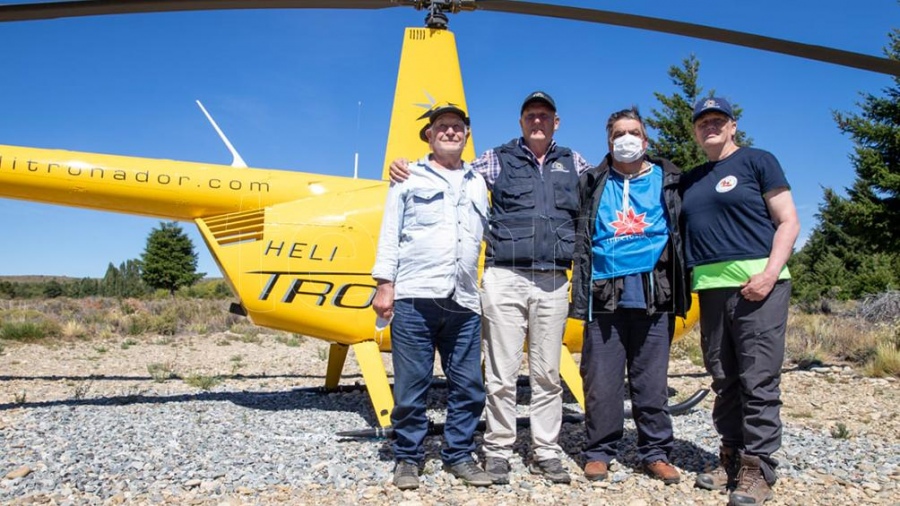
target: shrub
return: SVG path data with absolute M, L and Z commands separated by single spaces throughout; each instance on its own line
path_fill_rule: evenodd
M 147 365 L 148 372 L 153 380 L 156 382 L 163 382 L 176 376 L 173 365 L 167 362 L 168 363 L 152 363 Z
M 845 424 L 839 421 L 830 431 L 832 437 L 836 439 L 849 439 L 851 434 L 849 430 Z
M 35 321 L 7 321 L 0 325 L 0 338 L 10 340 L 28 342 L 56 336 L 60 335 L 60 330 L 59 326 L 56 322 L 45 320 L 39 320 Z
M 866 371 L 869 376 L 878 377 L 891 376 L 900 377 L 900 350 L 895 344 L 885 342 L 879 345 L 874 356 L 866 367 Z
M 221 377 L 193 373 L 184 379 L 185 383 L 196 388 L 198 388 L 204 391 L 208 391 L 219 384 L 223 381 Z

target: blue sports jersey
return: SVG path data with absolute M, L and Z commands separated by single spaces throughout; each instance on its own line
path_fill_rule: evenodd
M 684 224 L 686 263 L 688 267 L 726 261 L 765 258 L 769 256 L 775 231 L 775 227 L 763 197 L 765 193 L 780 188 L 790 188 L 778 160 L 770 153 L 759 149 L 742 147 L 722 161 L 708 162 L 682 175 L 681 182 L 683 190 L 682 213 Z
M 592 279 L 606 279 L 651 271 L 657 262 L 668 240 L 669 226 L 662 195 L 663 170 L 654 164 L 647 173 L 635 178 L 627 179 L 615 171 L 611 171 L 600 200 L 592 245 L 593 259 Z

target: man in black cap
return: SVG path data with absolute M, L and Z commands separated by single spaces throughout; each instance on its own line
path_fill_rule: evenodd
M 532 440 L 532 461 L 528 469 L 556 483 L 568 483 L 572 480 L 560 459 L 561 449 L 558 442 L 562 419 L 562 387 L 559 373 L 562 342 L 568 310 L 569 279 L 566 271 L 571 268 L 575 238 L 575 223 L 579 207 L 577 188 L 579 175 L 591 167 L 581 155 L 555 143 L 553 137 L 560 124 L 555 102 L 547 92 L 535 91 L 526 96 L 521 106 L 519 122 L 523 136 L 485 152 L 471 164 L 485 179 L 492 193 L 490 230 L 485 234 L 487 245 L 481 292 L 483 309 L 486 404 L 486 430 L 484 436 L 485 468 L 497 484 L 508 484 L 513 445 L 516 439 L 516 384 L 523 357 L 523 345 L 527 336 L 531 397 L 530 417 Z M 395 181 L 403 179 L 405 160 L 397 160 L 391 164 L 391 176 Z

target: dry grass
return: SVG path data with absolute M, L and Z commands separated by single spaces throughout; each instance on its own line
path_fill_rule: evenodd
M 61 298 L 41 300 L 0 300 L 0 352 L 4 341 L 38 342 L 53 345 L 75 340 L 95 339 L 101 342 L 113 342 L 125 349 L 134 342 L 132 338 L 142 336 L 164 345 L 176 335 L 224 335 L 217 344 L 227 346 L 234 342 L 251 343 L 259 342 L 261 329 L 247 319 L 228 313 L 228 300 L 190 299 L 186 298 L 122 299 L 96 297 L 80 299 Z M 900 326 L 890 318 L 873 321 L 860 310 L 864 306 L 848 303 L 827 314 L 810 314 L 794 309 L 790 313 L 786 343 L 786 362 L 802 366 L 831 363 L 849 363 L 866 375 L 876 377 L 891 376 L 900 377 Z M 695 327 L 672 346 L 672 358 L 689 359 L 694 365 L 702 365 L 699 326 Z M 304 337 L 285 332 L 265 330 L 278 335 L 276 340 L 290 346 L 297 346 Z M 322 360 L 327 356 L 327 348 L 322 348 L 319 353 Z M 239 369 L 241 364 L 235 361 L 234 368 Z
M 699 324 L 696 324 L 689 332 L 685 334 L 673 344 L 670 353 L 671 358 L 680 359 L 686 359 L 696 366 L 703 366 L 703 357 L 700 344 L 700 337 Z
M 803 368 L 816 365 L 836 363 L 850 364 L 864 374 L 871 377 L 900 376 L 900 329 L 895 321 L 882 321 L 874 323 L 863 318 L 852 304 L 847 304 L 838 311 L 827 314 L 811 314 L 792 309 L 789 316 L 786 340 L 786 362 Z M 703 366 L 699 329 L 699 324 L 672 345 L 671 354 L 673 358 L 690 360 L 694 365 Z
M 219 332 L 232 331 L 239 334 L 251 334 L 258 331 L 244 318 L 227 313 L 229 302 L 221 300 L 175 299 L 168 298 L 143 300 L 92 297 L 81 299 L 58 298 L 43 300 L 0 300 L 0 339 L 27 341 L 38 341 L 54 338 L 65 340 L 92 338 L 106 339 L 120 337 L 126 342 L 129 336 L 172 336 L 181 334 L 206 335 Z
M 895 321 L 871 322 L 854 314 L 854 309 L 850 303 L 841 311 L 828 314 L 809 314 L 792 310 L 789 320 L 786 344 L 786 358 L 801 366 L 814 365 L 818 363 L 848 363 L 860 369 L 864 374 L 875 377 L 890 376 L 900 376 L 900 332 Z

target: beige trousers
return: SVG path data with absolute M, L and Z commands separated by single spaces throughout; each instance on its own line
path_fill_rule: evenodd
M 530 415 L 533 459 L 539 461 L 559 457 L 560 449 L 558 442 L 562 416 L 562 389 L 559 371 L 562 342 L 568 311 L 569 282 L 565 271 L 546 272 L 496 267 L 487 267 L 484 273 L 481 286 L 483 316 L 483 342 L 486 394 L 484 450 L 486 456 L 510 459 L 516 436 L 516 384 L 523 357 L 523 346 L 527 337 L 529 378 L 531 389 Z

